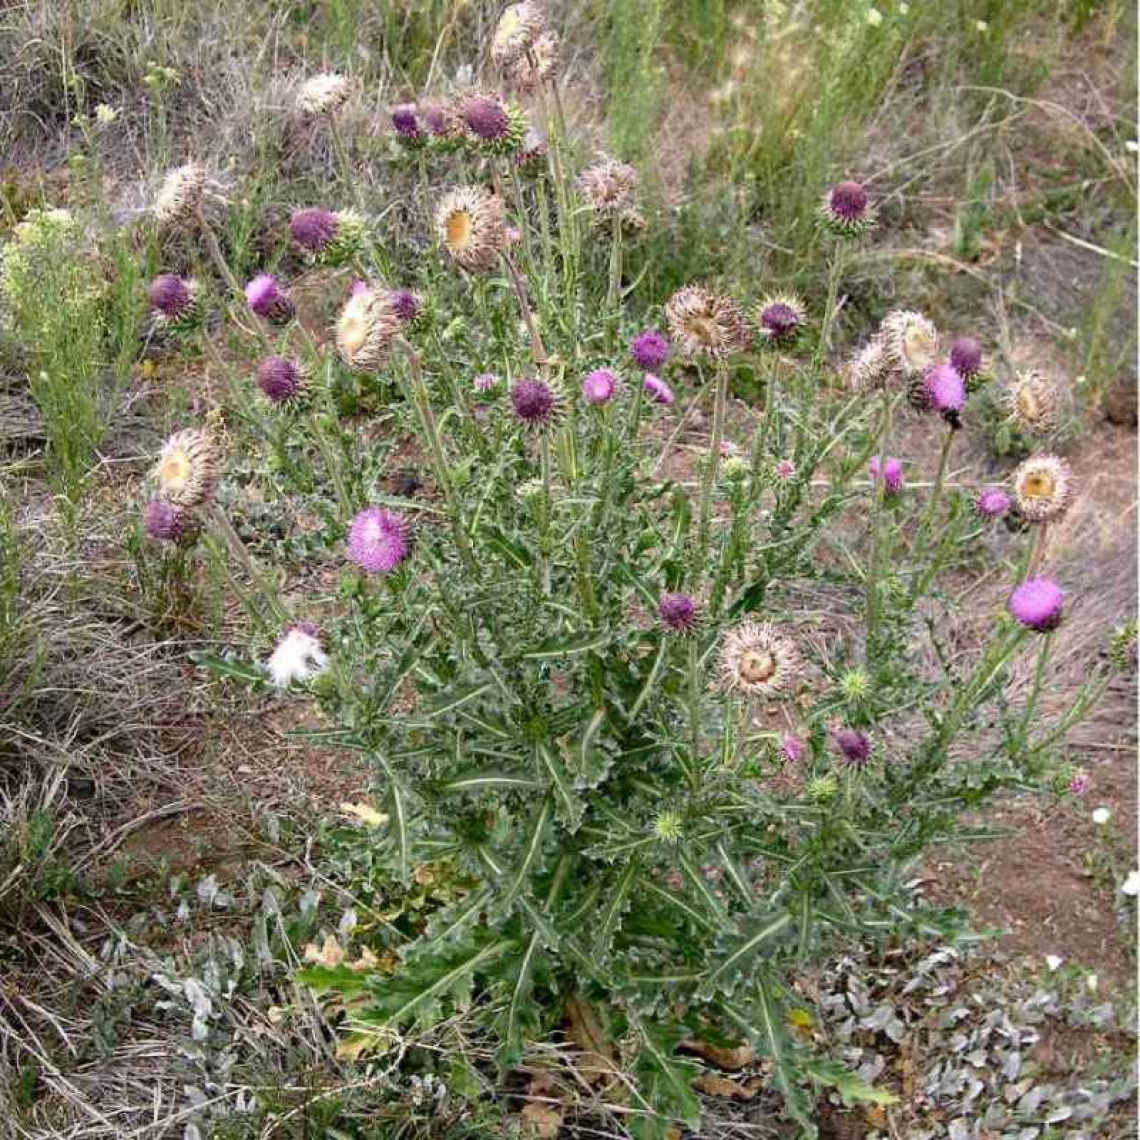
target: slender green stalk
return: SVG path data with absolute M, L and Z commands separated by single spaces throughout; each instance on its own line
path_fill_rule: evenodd
M 956 433 L 956 429 L 948 424 L 945 434 L 940 454 L 940 458 L 936 476 L 930 499 L 918 529 L 916 543 L 916 548 L 921 548 L 931 525 L 934 521 L 943 490 L 949 455 Z
M 548 357 L 529 305 L 525 283 L 509 254 L 504 251 L 502 258 L 508 272 L 528 334 L 533 359 L 541 370 L 545 370 L 548 363 Z
M 703 575 L 711 521 L 713 492 L 720 464 L 726 410 L 728 383 L 728 370 L 724 361 L 718 361 L 717 365 L 712 436 L 703 479 L 700 502 L 696 557 L 694 563 L 694 574 Z
M 279 598 L 276 590 L 271 587 L 257 566 L 248 549 L 231 525 L 223 509 L 215 503 L 211 511 L 211 516 L 226 545 L 241 563 L 250 582 L 265 603 L 269 611 L 280 624 L 286 624 L 289 619 L 288 611 L 284 607 Z M 240 591 L 240 584 L 231 576 L 231 581 Z M 272 628 L 262 619 L 267 632 Z M 226 568 L 228 573 L 228 562 Z
M 619 218 L 614 220 L 610 255 L 609 276 L 606 303 L 607 310 L 612 311 L 617 307 L 619 301 L 622 270 L 622 226 Z
M 1023 582 L 1032 577 L 1036 571 L 1043 557 L 1047 542 L 1048 523 L 1041 523 L 1034 526 L 1032 538 L 1026 546 L 1023 560 L 1017 575 L 1018 583 Z
M 893 400 L 889 389 L 884 389 L 882 396 L 882 416 L 879 434 L 878 461 L 878 475 L 876 480 L 869 568 L 866 577 L 866 634 L 865 653 L 868 664 L 872 661 L 879 617 L 879 579 L 882 557 L 882 527 L 885 514 L 886 485 L 885 470 L 888 443 L 891 432 L 893 408 Z
M 821 325 L 819 340 L 815 357 L 817 367 L 830 351 L 833 328 L 838 309 L 839 288 L 844 264 L 844 245 L 840 242 L 836 242 L 833 247 L 833 251 L 829 268 L 827 294 Z
M 775 434 L 775 448 L 779 450 L 781 435 L 778 419 L 782 360 L 778 354 L 774 354 L 771 359 L 766 395 L 763 421 L 754 433 L 752 455 L 752 471 L 754 477 L 759 475 L 762 462 L 768 450 L 770 435 Z

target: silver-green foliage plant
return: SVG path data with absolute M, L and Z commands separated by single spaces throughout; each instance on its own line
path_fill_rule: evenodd
M 749 307 L 706 285 L 682 288 L 665 309 L 670 336 L 638 334 L 625 274 L 643 226 L 632 168 L 604 162 L 577 176 L 550 76 L 542 78 L 550 148 L 535 181 L 521 180 L 515 156 L 481 146 L 482 131 L 512 118 L 475 98 L 448 110 L 438 136 L 407 106 L 396 121 L 411 161 L 447 173 L 462 161 L 471 181 L 434 203 L 438 258 L 372 233 L 388 265 L 423 298 L 378 281 L 369 241 L 352 260 L 361 274 L 326 346 L 299 327 L 288 294 L 264 275 L 245 291 L 258 325 L 259 384 L 273 405 L 263 428 L 279 488 L 318 507 L 320 556 L 341 563 L 340 606 L 319 632 L 299 613 L 268 663 L 275 684 L 311 684 L 333 726 L 317 737 L 373 758 L 382 810 L 361 833 L 372 863 L 404 883 L 427 871 L 459 883 L 458 895 L 417 922 L 375 926 L 369 958 L 303 970 L 307 984 L 351 998 L 351 1029 L 380 1036 L 471 1008 L 509 1067 L 558 1023 L 569 1001 L 591 1003 L 633 1067 L 632 1133 L 661 1137 L 670 1121 L 699 1125 L 694 1065 L 676 1047 L 701 1035 L 747 1040 L 768 1059 L 789 1115 L 815 1136 L 810 1088 L 836 1084 L 846 1096 L 882 1097 L 810 1050 L 786 1025 L 796 976 L 838 940 L 956 934 L 961 915 L 918 902 L 906 885 L 915 860 L 934 842 L 970 837 L 962 817 L 1009 788 L 1078 786 L 1083 776 L 1060 769 L 1054 750 L 1105 683 L 1096 676 L 1055 720 L 1038 713 L 1063 592 L 1039 572 L 1044 528 L 1065 510 L 1071 477 L 1061 461 L 1045 456 L 1019 470 L 1012 496 L 1029 527 L 1020 568 L 1008 567 L 1011 611 L 982 615 L 989 641 L 964 666 L 951 650 L 952 608 L 939 587 L 947 570 L 978 558 L 979 535 L 1012 501 L 999 487 L 976 500 L 946 485 L 947 457 L 968 413 L 978 346 L 960 341 L 945 361 L 933 325 L 916 312 L 894 311 L 835 383 L 827 358 L 835 326 L 841 248 L 864 235 L 872 218 L 862 187 L 841 182 L 822 205 L 837 268 L 816 322 L 794 297 L 769 297 Z M 381 391 L 385 416 L 410 434 L 431 486 L 410 498 L 393 491 L 371 435 L 344 419 L 345 391 Z M 929 492 L 909 491 L 889 447 L 894 421 L 909 397 L 945 438 Z M 165 451 L 158 482 L 172 509 L 199 508 L 214 494 L 205 438 Z M 691 473 L 676 463 L 672 385 L 710 406 L 712 432 Z M 1011 666 L 1033 638 L 1039 659 L 1028 701 L 1009 700 Z M 734 379 L 763 381 L 762 416 L 729 399 Z M 315 246 L 319 219 L 308 218 L 302 235 Z

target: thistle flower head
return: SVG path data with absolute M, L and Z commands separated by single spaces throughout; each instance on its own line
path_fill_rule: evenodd
M 187 511 L 176 504 L 160 499 L 154 499 L 147 503 L 143 512 L 143 526 L 148 537 L 156 540 L 174 542 L 179 541 L 187 531 L 190 520 Z
M 533 175 L 544 170 L 548 149 L 545 136 L 539 131 L 533 128 L 528 128 L 524 133 L 516 158 L 517 165 L 525 173 Z
M 618 383 L 617 376 L 611 370 L 603 368 L 592 371 L 586 375 L 582 383 L 582 394 L 587 403 L 595 405 L 603 405 L 609 403 L 616 394 Z
M 264 359 L 259 363 L 257 371 L 257 383 L 262 392 L 272 403 L 282 405 L 292 402 L 301 394 L 305 380 L 305 373 L 300 363 L 287 357 L 275 355 Z
M 692 596 L 684 593 L 663 593 L 658 604 L 658 614 L 661 622 L 667 631 L 678 634 L 689 634 L 699 625 L 700 617 L 698 604 Z
M 440 242 L 454 261 L 462 268 L 472 271 L 483 271 L 494 267 L 506 246 L 503 205 L 500 198 L 477 186 L 462 186 L 452 190 L 443 198 L 436 212 L 436 227 Z
M 956 415 L 964 408 L 967 394 L 965 382 L 962 377 L 952 365 L 945 363 L 936 365 L 927 371 L 922 381 L 929 407 L 947 416 Z
M 780 759 L 787 763 L 797 763 L 801 761 L 806 751 L 806 745 L 802 739 L 792 734 L 785 734 L 782 739 L 778 751 Z
M 455 107 L 455 114 L 470 137 L 493 153 L 506 153 L 517 151 L 523 142 L 527 128 L 526 116 L 516 107 L 510 106 L 497 96 L 483 92 L 471 92 L 459 99 Z
M 806 787 L 806 791 L 809 798 L 817 802 L 825 802 L 833 798 L 838 790 L 838 782 L 832 774 L 825 774 L 810 779 Z
M 797 470 L 795 463 L 789 459 L 782 459 L 775 464 L 773 470 L 777 480 L 785 481 L 794 477 Z
M 820 217 L 825 227 L 834 234 L 841 237 L 857 237 L 866 231 L 873 223 L 873 214 L 867 193 L 860 183 L 846 179 L 834 185 L 825 192 L 820 204 Z
M 682 815 L 674 810 L 664 809 L 657 813 L 652 822 L 653 835 L 658 841 L 671 844 L 678 842 L 684 835 L 684 819 Z
M 965 336 L 955 339 L 951 347 L 949 357 L 950 363 L 960 375 L 969 380 L 981 371 L 983 363 L 983 353 L 980 343 L 973 337 Z
M 732 629 L 724 636 L 719 653 L 720 684 L 728 691 L 738 691 L 753 696 L 770 697 L 791 689 L 802 672 L 802 663 L 795 643 L 772 625 L 749 622 Z
M 391 116 L 393 127 L 396 134 L 400 139 L 406 142 L 418 142 L 423 140 L 424 133 L 421 127 L 416 105 L 411 103 L 400 105 L 393 109 Z
M 1059 403 L 1059 393 L 1057 385 L 1033 369 L 1018 374 L 1013 383 L 1006 391 L 1006 403 L 1011 420 L 1020 430 L 1032 434 L 1045 434 L 1057 426 Z
M 643 382 L 643 387 L 645 394 L 652 402 L 667 406 L 673 404 L 675 397 L 671 388 L 664 380 L 652 373 L 646 373 Z
M 1087 794 L 1091 785 L 1091 781 L 1088 771 L 1082 768 L 1078 768 L 1067 773 L 1067 790 L 1072 796 L 1081 797 Z
M 806 312 L 802 302 L 798 298 L 788 294 L 781 294 L 766 297 L 758 307 L 756 313 L 756 320 L 762 342 L 776 346 L 789 344 L 797 338 L 803 327 L 806 317 Z
M 190 508 L 202 506 L 212 499 L 217 481 L 218 455 L 213 439 L 209 433 L 201 429 L 185 429 L 174 434 L 166 442 L 160 454 L 155 473 L 161 498 L 176 506 Z
M 879 333 L 893 369 L 908 377 L 926 373 L 934 366 L 937 360 L 939 341 L 937 330 L 930 320 L 918 312 L 907 310 L 895 310 L 887 314 L 881 323 Z
M 297 108 L 303 113 L 316 116 L 331 114 L 340 109 L 347 101 L 351 93 L 351 85 L 348 79 L 336 73 L 320 73 L 305 81 L 298 90 L 296 101 Z
M 548 82 L 557 78 L 561 65 L 561 45 L 559 36 L 554 31 L 544 31 L 533 40 L 530 50 L 516 57 L 508 67 L 508 77 L 515 87 L 524 92 L 531 92 L 544 82 Z
M 886 457 L 882 464 L 882 474 L 885 484 L 886 491 L 891 494 L 896 494 L 901 491 L 905 483 L 904 468 L 901 460 L 896 457 Z M 873 457 L 867 466 L 873 483 L 878 483 L 880 476 L 880 461 L 878 457 Z
M 1049 578 L 1028 579 L 1015 588 L 1009 599 L 1009 611 L 1016 621 L 1027 628 L 1040 632 L 1046 632 L 1055 628 L 1061 621 L 1065 595 L 1057 583 Z
M 476 392 L 485 393 L 496 389 L 499 385 L 500 381 L 497 375 L 490 373 L 480 373 L 474 378 L 473 385 Z
M 1136 671 L 1140 657 L 1138 650 L 1138 621 L 1133 617 L 1114 630 L 1109 645 L 1109 656 L 1114 665 L 1119 669 L 1126 669 Z
M 422 300 L 418 294 L 411 290 L 405 289 L 389 290 L 388 300 L 392 310 L 399 320 L 405 323 L 409 323 L 416 320 L 422 310 Z
M 856 392 L 870 392 L 885 388 L 889 383 L 892 373 L 891 358 L 881 337 L 874 337 L 859 349 L 848 362 L 845 368 L 845 382 L 847 387 Z
M 153 203 L 153 212 L 156 219 L 162 226 L 184 221 L 192 215 L 202 204 L 210 186 L 210 181 L 204 166 L 196 162 L 190 162 L 172 169 L 166 174 Z
M 286 324 L 294 317 L 296 310 L 292 301 L 271 273 L 263 273 L 253 278 L 245 287 L 245 296 L 251 310 L 256 314 L 275 324 Z
M 541 379 L 530 377 L 517 381 L 510 390 L 510 400 L 512 409 L 515 415 L 525 426 L 540 429 L 550 427 L 557 419 L 561 412 L 561 402 L 557 391 Z
M 846 672 L 840 677 L 840 689 L 846 699 L 854 701 L 860 700 L 866 697 L 870 688 L 870 679 L 865 670 L 857 668 Z
M 173 274 L 161 274 L 153 279 L 148 289 L 148 297 L 152 307 L 163 321 L 174 323 L 185 322 L 195 315 L 199 305 L 200 291 L 196 281 Z
M 629 349 L 630 355 L 636 365 L 645 371 L 650 372 L 662 366 L 668 359 L 670 348 L 667 338 L 656 329 L 646 329 L 632 337 Z
M 981 490 L 975 500 L 974 505 L 976 512 L 982 517 L 988 519 L 995 519 L 1004 516 L 1009 510 L 1012 504 L 1010 496 L 1001 488 L 989 487 Z
M 716 359 L 722 359 L 744 349 L 748 342 L 747 330 L 739 307 L 731 297 L 698 285 L 689 285 L 675 292 L 664 307 L 672 339 L 685 356 L 706 355 Z
M 294 682 L 305 683 L 321 673 L 328 667 L 329 659 L 321 644 L 319 629 L 311 622 L 298 622 L 287 627 L 283 636 L 268 660 L 265 667 L 274 685 L 278 688 L 284 688 Z
M 870 761 L 872 754 L 872 745 L 869 737 L 863 731 L 853 728 L 841 728 L 833 732 L 832 736 L 833 742 L 841 758 L 847 763 L 853 766 L 863 766 Z
M 339 224 L 337 213 L 320 207 L 299 208 L 292 213 L 289 226 L 291 238 L 295 244 L 307 253 L 320 254 L 330 246 L 336 237 Z
M 1071 469 L 1066 461 L 1053 455 L 1037 455 L 1025 460 L 1014 473 L 1014 500 L 1021 515 L 1026 521 L 1034 523 L 1052 522 L 1062 517 L 1068 508 L 1072 489 Z
M 584 170 L 578 180 L 578 189 L 590 208 L 593 225 L 597 228 L 608 232 L 616 224 L 622 224 L 636 217 L 636 198 L 640 180 L 636 169 L 629 165 L 605 157 Z
M 390 292 L 366 284 L 360 289 L 354 287 L 335 324 L 335 342 L 339 358 L 351 369 L 364 372 L 375 371 L 387 357 L 403 323 L 397 311 Z
M 404 518 L 393 512 L 374 507 L 365 509 L 355 516 L 350 527 L 348 542 L 349 557 L 367 573 L 379 575 L 388 573 L 397 568 L 407 557 L 410 551 L 411 539 L 410 529 Z
M 507 67 L 526 55 L 545 28 L 543 13 L 539 5 L 531 0 L 522 0 L 522 2 L 509 4 L 502 12 L 492 39 L 491 52 L 494 62 L 501 67 Z

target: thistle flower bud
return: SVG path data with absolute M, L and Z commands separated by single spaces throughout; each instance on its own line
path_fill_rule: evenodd
M 282 405 L 292 402 L 301 394 L 305 380 L 305 374 L 302 367 L 297 361 L 281 356 L 270 356 L 260 362 L 257 372 L 257 382 L 261 391 L 272 403 Z
M 1027 521 L 1033 523 L 1052 522 L 1062 517 L 1068 508 L 1071 495 L 1072 477 L 1067 461 L 1051 455 L 1038 455 L 1025 460 L 1014 473 L 1014 498 L 1020 514 Z
M 651 373 L 647 373 L 642 381 L 645 394 L 652 402 L 663 405 L 668 406 L 674 403 L 675 397 L 671 387 L 659 377 Z
M 854 669 L 846 672 L 841 676 L 839 685 L 845 699 L 852 701 L 858 701 L 863 699 L 868 695 L 870 687 L 870 680 L 865 670 L 861 669 Z
M 661 623 L 667 631 L 677 634 L 687 634 L 696 629 L 700 621 L 699 607 L 695 599 L 686 593 L 666 593 L 661 596 L 658 606 L 658 612 Z
M 264 273 L 253 278 L 246 286 L 245 295 L 250 308 L 254 313 L 274 324 L 280 325 L 290 323 L 296 312 L 294 303 L 272 274 Z
M 860 183 L 849 180 L 837 183 L 824 194 L 820 204 L 820 218 L 826 229 L 838 237 L 853 238 L 862 235 L 873 223 L 873 214 L 867 193 Z
M 1040 632 L 1049 632 L 1061 622 L 1065 594 L 1054 580 L 1047 578 L 1027 579 L 1012 592 L 1009 601 L 1009 611 L 1016 621 L 1024 627 Z
M 791 344 L 799 335 L 805 322 L 806 314 L 803 304 L 798 298 L 788 294 L 780 294 L 766 297 L 757 308 L 756 317 L 761 343 L 776 346 Z
M 478 375 L 474 378 L 473 385 L 476 392 L 481 393 L 486 393 L 494 390 L 499 386 L 500 382 L 499 377 L 491 373 L 483 373 Z
M 853 728 L 842 728 L 833 732 L 832 736 L 833 742 L 841 758 L 850 765 L 860 767 L 866 765 L 870 761 L 872 754 L 872 745 L 869 737 L 863 731 Z
M 1136 619 L 1131 619 L 1113 631 L 1109 647 L 1109 655 L 1112 662 L 1118 669 L 1136 672 L 1138 664 L 1138 624 Z
M 587 403 L 595 405 L 603 405 L 609 403 L 616 394 L 618 385 L 617 377 L 611 370 L 602 368 L 592 371 L 585 377 L 582 383 L 582 394 Z
M 367 573 L 378 575 L 386 574 L 397 568 L 409 555 L 411 543 L 411 532 L 408 523 L 399 515 L 393 512 L 374 507 L 365 509 L 356 515 L 351 524 L 348 541 L 348 556 Z
M 436 213 L 436 227 L 440 242 L 454 261 L 462 268 L 472 271 L 484 271 L 494 267 L 506 247 L 503 204 L 500 198 L 477 186 L 462 186 L 450 191 L 441 202 Z
M 1032 434 L 1046 434 L 1057 427 L 1059 404 L 1059 393 L 1057 385 L 1033 369 L 1018 374 L 1013 383 L 1006 391 L 1005 398 L 1010 418 L 1019 430 Z
M 682 354 L 695 357 L 705 355 L 717 359 L 723 359 L 746 348 L 749 340 L 744 320 L 738 305 L 731 297 L 698 285 L 689 285 L 675 292 L 664 307 L 672 339 Z
M 982 517 L 988 519 L 995 519 L 1004 516 L 1009 510 L 1012 505 L 1012 499 L 1002 488 L 990 487 L 980 491 L 974 503 L 975 510 Z
M 666 809 L 659 812 L 653 819 L 652 826 L 653 835 L 658 841 L 671 844 L 679 842 L 684 834 L 684 820 L 681 814 L 675 811 Z
M 802 760 L 806 752 L 806 745 L 802 739 L 792 734 L 784 734 L 778 752 L 780 759 L 786 763 L 797 763 Z
M 898 494 L 903 488 L 905 480 L 902 461 L 896 457 L 887 457 L 882 464 L 882 472 L 885 483 L 885 487 L 888 494 Z M 880 477 L 880 461 L 878 457 L 873 457 L 868 465 L 868 470 L 873 483 L 877 484 Z
M 470 138 L 491 154 L 509 154 L 519 150 L 526 135 L 527 125 L 525 114 L 517 107 L 508 105 L 496 96 L 482 92 L 472 92 L 462 97 L 455 106 L 455 113 Z
M 189 527 L 189 516 L 186 510 L 174 504 L 161 499 L 154 499 L 147 503 L 143 512 L 143 526 L 148 537 L 160 541 L 177 542 L 183 538 Z
M 838 790 L 838 782 L 834 776 L 830 774 L 813 777 L 806 786 L 806 791 L 809 798 L 817 802 L 825 802 L 833 799 Z

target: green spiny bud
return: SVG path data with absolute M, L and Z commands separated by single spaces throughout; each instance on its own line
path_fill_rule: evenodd
M 822 802 L 832 799 L 838 790 L 838 782 L 835 776 L 828 774 L 811 779 L 808 783 L 807 790 L 808 797 L 818 802 Z
M 672 810 L 663 810 L 657 814 L 652 823 L 653 834 L 657 840 L 667 843 L 676 843 L 683 837 L 683 817 L 678 813 Z
M 840 688 L 845 698 L 850 701 L 858 701 L 866 697 L 869 691 L 870 683 L 867 673 L 862 669 L 855 669 L 844 673 L 840 679 Z

